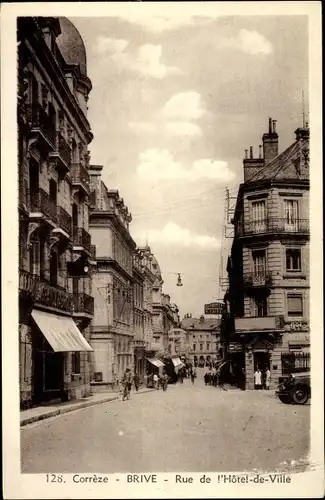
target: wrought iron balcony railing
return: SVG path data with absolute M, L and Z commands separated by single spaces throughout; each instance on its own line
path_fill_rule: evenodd
M 58 207 L 57 209 L 58 217 L 58 223 L 61 228 L 67 233 L 71 236 L 72 230 L 72 218 L 62 207 Z
M 53 307 L 60 310 L 68 312 L 72 312 L 72 297 L 66 290 L 60 287 L 51 285 L 46 281 L 37 276 L 21 269 L 19 271 L 19 288 L 20 292 L 23 292 L 30 296 L 31 300 L 45 306 Z
M 31 105 L 29 105 L 27 110 L 28 118 L 32 131 L 36 131 L 42 134 L 46 140 L 50 143 L 52 148 L 55 147 L 56 141 L 56 136 L 55 123 L 45 111 L 40 103 L 34 103 Z
M 71 175 L 72 183 L 81 186 L 86 193 L 89 193 L 90 187 L 90 177 L 87 170 L 84 166 L 79 163 L 73 163 L 72 168 Z
M 72 298 L 73 302 L 73 312 L 76 313 L 85 313 L 90 315 L 94 315 L 94 299 L 93 297 L 83 293 L 78 293 L 80 294 L 73 294 Z
M 57 206 L 56 202 L 50 198 L 49 194 L 45 192 L 42 188 L 38 188 L 34 190 L 27 190 L 27 198 L 28 202 L 27 205 L 31 213 L 32 212 L 37 212 L 42 214 L 49 218 L 55 222 L 57 222 Z
M 89 253 L 91 249 L 91 237 L 89 233 L 83 228 L 75 227 L 73 227 L 73 245 L 75 246 L 79 246 L 85 248 Z
M 94 261 L 96 261 L 96 245 L 90 245 L 90 251 L 91 259 Z
M 60 132 L 58 132 L 57 137 L 57 149 L 62 159 L 70 166 L 71 164 L 71 149 L 69 145 L 63 136 Z
M 237 223 L 235 227 L 237 236 L 246 236 L 258 234 L 286 234 L 290 233 L 299 234 L 309 234 L 309 219 L 291 218 L 280 218 L 270 217 L 270 218 L 259 220 L 253 220 L 242 223 Z
M 263 287 L 272 285 L 272 274 L 266 270 L 262 271 L 245 273 L 244 272 L 243 279 L 244 286 L 255 287 Z

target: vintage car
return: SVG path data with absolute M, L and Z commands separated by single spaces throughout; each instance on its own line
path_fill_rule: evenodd
M 288 377 L 284 378 L 278 387 L 276 394 L 281 402 L 288 404 L 292 403 L 301 405 L 306 403 L 311 396 L 310 378 L 310 374 L 309 370 L 304 372 L 290 374 Z

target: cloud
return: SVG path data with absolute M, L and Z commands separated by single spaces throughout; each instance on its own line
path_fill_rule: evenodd
M 172 96 L 165 104 L 162 110 L 162 114 L 167 118 L 172 119 L 189 120 L 195 120 L 202 117 L 206 112 L 205 105 L 200 94 L 196 92 L 192 91 L 193 92 L 186 92 L 178 93 Z
M 273 53 L 273 47 L 270 41 L 261 34 L 256 31 L 250 31 L 245 29 L 241 29 L 236 37 L 228 38 L 224 38 L 221 42 L 221 46 L 230 47 L 237 49 L 248 54 L 255 55 L 267 55 Z
M 165 126 L 167 133 L 178 136 L 202 136 L 202 131 L 200 127 L 196 124 L 188 121 L 176 121 L 172 122 L 167 122 Z
M 185 168 L 180 162 L 176 161 L 170 151 L 167 150 L 149 149 L 140 154 L 140 162 L 137 168 L 137 174 L 141 177 L 147 180 L 154 181 L 173 179 L 188 181 L 196 181 L 204 179 L 212 179 L 216 181 L 228 181 L 234 178 L 234 174 L 229 170 L 227 162 L 209 159 L 201 159 L 194 162 L 190 168 Z
M 116 39 L 101 36 L 97 38 L 96 49 L 98 54 L 116 53 L 120 53 L 124 51 L 127 47 L 129 45 L 129 41 L 124 39 Z
M 136 132 L 142 133 L 143 132 L 160 134 L 160 135 L 164 133 L 172 136 L 193 137 L 198 137 L 202 136 L 202 131 L 200 127 L 196 124 L 190 122 L 182 121 L 168 121 L 165 123 L 157 123 L 142 121 L 138 121 L 134 122 L 130 122 L 129 127 Z
M 139 231 L 139 234 L 134 235 L 137 240 L 146 242 L 146 240 L 151 244 L 157 244 L 165 246 L 190 247 L 198 247 L 202 249 L 208 250 L 220 248 L 220 242 L 217 238 L 207 235 L 200 235 L 180 226 L 173 222 L 168 222 L 161 230 L 153 229 L 146 231 Z
M 129 46 L 129 41 L 122 39 L 115 39 L 100 36 L 97 40 L 97 53 L 102 56 L 108 56 L 120 69 L 130 71 L 154 78 L 161 79 L 172 74 L 177 74 L 181 73 L 180 69 L 176 67 L 167 66 L 161 62 L 162 54 L 162 46 L 160 45 L 146 44 L 139 47 L 136 52 L 126 50 Z

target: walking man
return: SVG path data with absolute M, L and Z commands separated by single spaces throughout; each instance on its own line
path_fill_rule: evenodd
M 260 390 L 262 387 L 262 374 L 258 366 L 254 374 L 255 389 L 258 390 Z
M 192 370 L 190 374 L 191 378 L 192 385 L 193 384 L 194 384 L 196 376 L 196 370 L 194 370 L 196 369 Z
M 270 370 L 268 367 L 265 374 L 265 389 L 268 390 L 269 390 L 270 384 Z
M 154 384 L 154 388 L 157 390 L 159 390 L 159 378 L 157 374 L 155 373 L 153 377 Z
M 132 379 L 131 370 L 128 368 L 127 368 L 124 373 L 122 381 L 123 389 L 123 394 L 122 401 L 124 401 L 126 399 L 130 399 L 131 388 L 132 384 Z
M 134 375 L 133 382 L 134 380 L 134 385 L 137 392 L 138 392 L 139 388 L 140 380 L 139 381 L 139 376 L 136 372 Z

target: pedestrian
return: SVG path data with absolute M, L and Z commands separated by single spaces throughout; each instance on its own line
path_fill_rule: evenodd
M 126 399 L 130 399 L 131 388 L 132 386 L 132 377 L 131 370 L 128 368 L 127 368 L 124 373 L 122 380 L 123 390 L 123 394 L 122 401 L 124 401 Z
M 255 388 L 256 390 L 260 390 L 262 387 L 262 374 L 258 366 L 254 374 L 254 378 Z
M 191 380 L 192 384 L 194 384 L 196 376 L 196 371 L 194 370 L 192 370 L 190 376 L 191 376 Z
M 159 378 L 157 374 L 155 373 L 153 376 L 154 388 L 157 390 L 159 390 Z
M 208 373 L 205 373 L 204 375 L 204 379 L 205 385 L 208 385 Z
M 134 375 L 133 382 L 134 380 L 134 385 L 137 392 L 138 392 L 140 383 L 139 376 L 136 372 Z
M 271 375 L 270 370 L 268 367 L 265 374 L 265 389 L 268 390 L 269 390 L 270 386 L 270 379 Z

